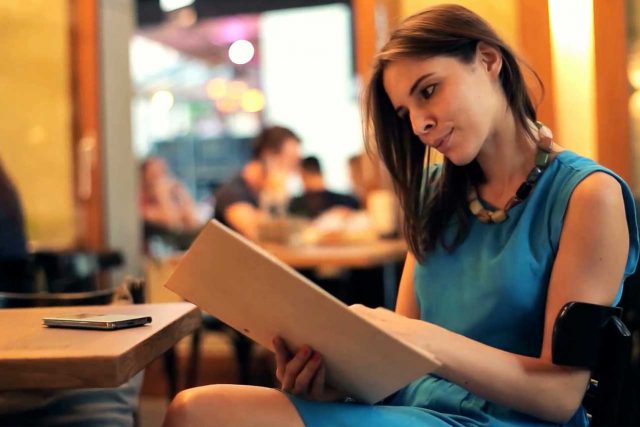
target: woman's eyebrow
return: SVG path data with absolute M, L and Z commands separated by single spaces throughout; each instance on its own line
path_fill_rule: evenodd
M 416 79 L 414 83 L 411 87 L 409 92 L 409 96 L 412 96 L 421 82 L 430 77 L 435 73 L 431 72 L 423 75 Z

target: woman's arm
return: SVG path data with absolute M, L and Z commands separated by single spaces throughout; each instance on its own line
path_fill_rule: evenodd
M 603 173 L 594 173 L 580 183 L 572 195 L 566 215 L 557 256 L 552 271 L 547 298 L 542 354 L 540 358 L 521 356 L 491 347 L 423 321 L 408 319 L 380 310 L 371 310 L 361 307 L 355 309 L 378 320 L 384 327 L 402 338 L 431 351 L 444 364 L 436 373 L 485 399 L 543 419 L 555 422 L 565 422 L 574 414 L 582 400 L 590 374 L 587 370 L 554 365 L 551 360 L 551 348 L 553 324 L 560 309 L 566 302 L 579 301 L 608 305 L 612 304 L 622 279 L 629 248 L 628 228 L 620 186 L 614 178 Z M 411 304 L 403 300 L 407 297 L 406 289 L 400 293 L 398 306 L 400 314 L 411 313 Z M 403 280 L 405 287 L 413 281 Z
M 419 307 L 415 297 L 413 281 L 413 274 L 415 267 L 415 257 L 408 251 L 406 258 L 400 282 L 395 310 L 395 312 L 406 317 L 414 319 L 420 319 L 420 314 Z

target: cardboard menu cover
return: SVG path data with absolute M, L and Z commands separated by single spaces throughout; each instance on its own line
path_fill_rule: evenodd
M 326 381 L 359 401 L 373 404 L 383 399 L 419 377 L 433 371 L 440 364 L 432 354 L 393 337 L 373 323 L 349 309 L 346 305 L 255 244 L 213 219 L 205 227 L 186 253 L 165 286 L 273 352 L 272 338 L 281 336 L 293 351 L 305 343 L 322 354 L 327 374 Z

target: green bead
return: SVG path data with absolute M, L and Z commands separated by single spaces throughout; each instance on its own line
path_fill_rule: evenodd
M 536 154 L 535 161 L 536 166 L 539 168 L 543 169 L 547 167 L 549 160 L 549 153 L 546 152 L 542 150 L 538 150 Z

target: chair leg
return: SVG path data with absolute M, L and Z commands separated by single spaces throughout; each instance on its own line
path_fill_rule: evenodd
M 252 341 L 235 331 L 234 332 L 233 341 L 239 373 L 239 380 L 241 384 L 250 384 L 251 377 L 250 372 L 250 367 L 252 347 Z
M 176 354 L 175 347 L 172 347 L 164 353 L 164 367 L 167 380 L 168 396 L 169 400 L 172 400 L 178 392 L 178 386 L 177 382 L 178 376 L 177 359 Z
M 187 369 L 186 378 L 186 388 L 191 388 L 197 385 L 201 346 L 202 332 L 202 327 L 194 332 L 192 336 L 191 347 L 189 362 Z

